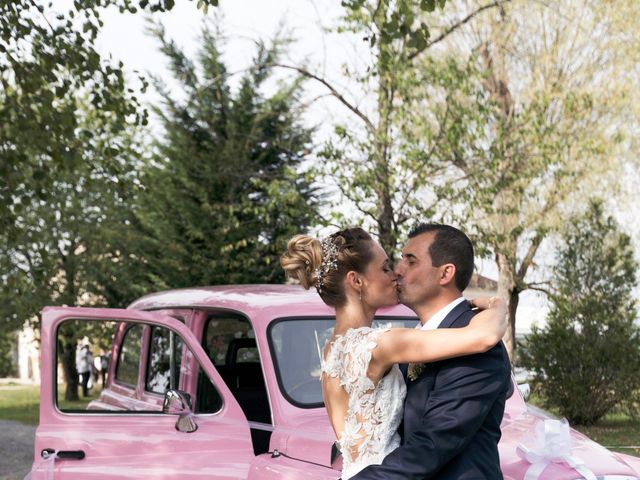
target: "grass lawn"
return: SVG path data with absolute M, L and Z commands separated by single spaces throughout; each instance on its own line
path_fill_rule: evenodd
M 631 446 L 640 447 L 640 418 L 633 419 L 626 415 L 619 413 L 614 413 L 606 416 L 599 422 L 596 425 L 587 427 L 579 426 L 575 428 L 592 439 L 612 450 L 631 455 L 640 456 L 640 448 L 619 448 L 622 446 Z
M 0 386 L 0 419 L 17 421 L 31 425 L 38 425 L 39 419 L 40 387 L 38 386 L 10 385 Z M 77 410 L 83 410 L 89 402 L 99 396 L 101 389 L 98 385 L 90 390 L 91 395 L 86 398 L 81 397 L 79 401 L 70 402 L 64 401 L 64 386 L 60 385 L 58 391 L 60 409 Z
M 611 450 L 630 455 L 640 456 L 640 448 L 627 448 L 629 447 L 640 447 L 640 417 L 634 419 L 627 414 L 619 413 L 610 413 L 604 417 L 595 425 L 590 426 L 574 425 L 570 425 L 575 429 L 579 431 L 600 444 Z M 544 408 L 540 398 L 535 395 L 531 395 L 528 402 L 541 408 Z M 558 411 L 548 410 L 553 414 L 559 417 L 561 416 Z
M 18 421 L 26 424 L 37 425 L 39 420 L 39 405 L 40 401 L 39 390 L 39 386 L 10 385 L 10 384 L 5 386 L 0 386 L 0 419 Z

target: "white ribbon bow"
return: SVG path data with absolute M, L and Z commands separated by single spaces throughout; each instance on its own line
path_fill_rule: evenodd
M 34 472 L 45 472 L 46 480 L 53 480 L 54 478 L 55 460 L 59 458 L 56 452 L 50 453 L 45 452 L 42 458 L 25 477 L 24 480 L 31 480 Z
M 532 449 L 521 443 L 516 450 L 518 456 L 531 464 L 524 476 L 524 480 L 538 480 L 547 466 L 553 463 L 566 465 L 575 470 L 586 480 L 597 480 L 596 475 L 586 467 L 581 459 L 571 455 L 571 440 L 569 424 L 566 419 L 556 420 L 547 419 L 538 423 L 536 427 L 536 438 Z

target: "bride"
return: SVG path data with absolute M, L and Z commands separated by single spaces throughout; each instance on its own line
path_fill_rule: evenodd
M 385 251 L 362 228 L 350 228 L 334 233 L 321 241 L 306 235 L 297 235 L 290 240 L 280 263 L 289 277 L 297 279 L 307 289 L 314 286 L 324 302 L 336 309 L 336 322 L 333 334 L 323 349 L 322 382 L 323 399 L 343 457 L 342 479 L 348 479 L 369 465 L 380 464 L 386 455 L 400 445 L 398 430 L 407 386 L 397 363 L 419 364 L 487 351 L 500 341 L 506 330 L 506 312 L 503 302 L 496 299 L 481 299 L 474 302 L 477 307 L 487 308 L 475 316 L 469 325 L 463 328 L 429 330 L 398 328 L 373 329 L 372 324 L 376 309 L 398 303 L 396 278 Z

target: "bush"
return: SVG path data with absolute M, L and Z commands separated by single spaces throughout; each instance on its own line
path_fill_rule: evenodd
M 546 406 L 555 407 L 573 423 L 586 425 L 594 423 L 617 406 L 632 407 L 631 400 L 640 387 L 640 330 L 634 323 L 637 317 L 636 305 L 631 293 L 635 282 L 637 268 L 629 236 L 620 232 L 613 218 L 604 216 L 601 202 L 593 201 L 585 215 L 571 221 L 564 236 L 553 280 L 556 291 L 551 297 L 552 304 L 546 328 L 535 328 L 522 347 L 522 364 L 535 372 L 534 388 L 541 393 Z

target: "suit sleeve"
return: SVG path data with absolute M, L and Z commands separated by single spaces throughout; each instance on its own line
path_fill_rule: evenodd
M 485 354 L 463 357 L 443 362 L 439 372 L 433 389 L 426 403 L 421 428 L 415 429 L 412 435 L 405 439 L 405 443 L 389 454 L 380 465 L 369 466 L 352 478 L 359 480 L 391 480 L 424 479 L 431 478 L 454 457 L 463 451 L 466 445 L 480 428 L 492 407 L 501 394 L 505 391 L 509 377 L 501 348 L 497 346 Z

